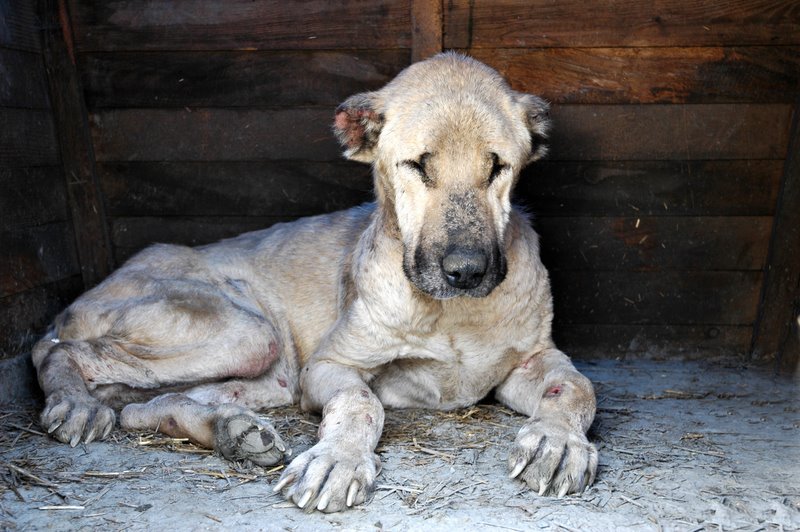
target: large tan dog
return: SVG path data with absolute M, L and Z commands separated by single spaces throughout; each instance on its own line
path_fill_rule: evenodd
M 373 164 L 377 203 L 337 213 L 305 219 L 198 248 L 159 244 L 140 253 L 100 285 L 86 293 L 57 318 L 50 332 L 34 347 L 33 360 L 47 401 L 40 422 L 56 439 L 74 445 L 107 436 L 115 423 L 114 405 L 125 405 L 120 420 L 124 428 L 156 430 L 217 449 L 227 458 L 271 465 L 289 454 L 286 446 L 270 425 L 253 411 L 300 401 L 303 408 L 323 411 L 317 444 L 293 460 L 274 489 L 307 510 L 336 511 L 368 500 L 380 467 L 375 451 L 383 427 L 384 406 L 454 409 L 472 404 L 493 390 L 501 402 L 529 417 L 510 449 L 509 471 L 538 492 L 560 495 L 582 491 L 594 478 L 598 455 L 585 436 L 596 412 L 593 388 L 551 341 L 552 303 L 547 273 L 540 261 L 538 241 L 526 218 L 510 205 L 510 193 L 522 167 L 546 153 L 547 104 L 535 96 L 514 92 L 494 70 L 458 54 L 443 54 L 409 67 L 380 91 L 354 95 L 337 109 L 334 129 L 349 158 Z

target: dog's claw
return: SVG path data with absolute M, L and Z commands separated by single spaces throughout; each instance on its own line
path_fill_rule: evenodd
M 538 493 L 539 496 L 543 496 L 546 491 L 547 491 L 549 484 L 543 482 L 540 486 Z
M 518 459 L 513 469 L 509 474 L 509 478 L 515 478 L 523 471 L 527 464 L 527 461 L 523 459 Z
M 285 487 L 294 481 L 295 479 L 294 475 L 288 475 L 280 480 L 273 488 L 273 492 L 276 493 L 280 491 Z
M 347 495 L 346 502 L 347 507 L 352 507 L 354 503 L 359 487 L 359 483 L 357 480 L 353 480 L 349 486 Z
M 330 501 L 331 497 L 330 492 L 325 492 L 327 493 L 323 494 L 319 501 L 317 506 L 317 510 L 322 511 L 324 511 L 327 507 Z
M 310 489 L 308 489 L 297 503 L 297 506 L 302 509 L 305 508 L 306 505 L 310 500 L 314 492 Z

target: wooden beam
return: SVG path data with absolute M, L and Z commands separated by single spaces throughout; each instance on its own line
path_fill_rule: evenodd
M 790 338 L 791 334 L 797 334 L 796 318 L 800 307 L 800 99 L 795 107 L 791 137 L 781 190 L 779 194 L 768 257 L 759 315 L 754 332 L 751 357 L 754 361 L 775 359 L 779 370 L 790 372 L 796 371 L 800 357 L 797 339 Z
M 412 0 L 411 10 L 412 30 L 412 62 L 417 62 L 439 53 L 443 50 L 443 17 L 442 0 Z
M 109 274 L 112 268 L 112 259 L 109 235 L 101 196 L 96 177 L 95 162 L 84 99 L 75 64 L 69 17 L 64 1 L 44 0 L 41 4 L 44 24 L 43 37 L 43 51 L 51 101 L 67 187 L 68 200 L 74 229 L 84 288 L 93 287 Z

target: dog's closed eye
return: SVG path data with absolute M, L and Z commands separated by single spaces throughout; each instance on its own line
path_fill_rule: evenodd
M 423 183 L 427 186 L 433 186 L 433 179 L 428 175 L 426 165 L 427 167 L 427 162 L 431 154 L 426 152 L 420 156 L 418 160 L 404 160 L 401 164 L 410 168 L 416 172 Z
M 499 157 L 496 153 L 491 153 L 492 165 L 488 179 L 488 184 L 491 185 L 494 180 L 506 169 L 508 165 L 500 162 Z

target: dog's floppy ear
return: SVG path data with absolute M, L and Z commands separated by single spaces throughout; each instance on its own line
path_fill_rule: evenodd
M 344 153 L 347 158 L 362 162 L 371 163 L 374 159 L 374 151 L 384 120 L 383 116 L 378 108 L 378 94 L 370 91 L 352 96 L 337 107 L 334 124 L 334 134 L 345 149 Z
M 519 93 L 517 100 L 522 106 L 528 130 L 530 134 L 531 148 L 528 163 L 536 161 L 544 157 L 548 151 L 548 147 L 546 143 L 548 136 L 550 127 L 549 110 L 549 104 L 541 98 L 530 94 Z

